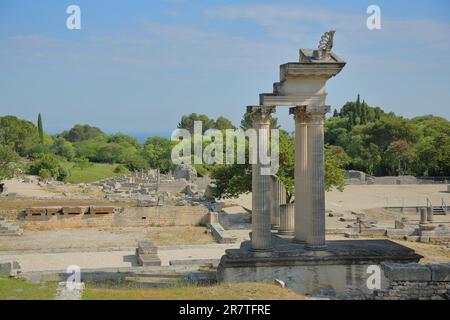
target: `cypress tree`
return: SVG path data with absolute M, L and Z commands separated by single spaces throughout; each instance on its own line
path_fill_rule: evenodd
M 44 134 L 42 120 L 41 114 L 39 112 L 38 119 L 38 131 L 41 144 L 45 143 L 44 142 Z
M 337 109 L 334 109 L 333 117 L 338 117 L 339 115 Z
M 357 116 L 361 117 L 361 107 L 360 96 L 358 93 L 356 102 L 355 104 L 356 114 Z

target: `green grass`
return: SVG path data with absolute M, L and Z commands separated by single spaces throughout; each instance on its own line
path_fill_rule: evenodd
M 82 298 L 84 300 L 177 300 L 181 299 L 186 300 L 201 300 L 205 299 L 210 300 L 272 300 L 276 299 L 297 300 L 302 300 L 305 296 L 277 286 L 273 284 L 255 283 L 236 283 L 230 284 L 224 283 L 207 286 L 184 285 L 182 284 L 162 288 L 148 287 L 138 287 L 119 285 L 104 286 L 92 283 L 87 283 Z
M 55 296 L 57 284 L 56 283 L 34 284 L 21 279 L 9 278 L 0 277 L 0 300 L 53 300 Z
M 75 184 L 82 183 L 89 183 L 119 175 L 123 175 L 114 172 L 114 169 L 118 166 L 117 164 L 97 163 L 92 163 L 88 168 L 82 169 L 74 167 L 74 163 L 68 162 L 63 164 L 66 168 L 70 170 L 70 176 L 64 181 Z

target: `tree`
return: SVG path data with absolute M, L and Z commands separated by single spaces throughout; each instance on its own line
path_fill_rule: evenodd
M 38 116 L 38 132 L 40 140 L 40 143 L 43 144 L 44 144 L 44 133 L 42 120 L 41 113 L 39 113 Z
M 175 166 L 171 159 L 171 155 L 172 147 L 176 144 L 169 139 L 163 137 L 159 137 L 155 136 L 147 139 L 144 146 L 144 154 L 147 159 L 149 164 L 151 168 L 157 168 L 161 170 L 161 172 L 167 172 L 175 168 Z
M 18 169 L 17 166 L 19 159 L 19 157 L 10 146 L 8 146 L 0 145 L 0 182 L 4 179 L 9 179 L 13 177 Z
M 405 140 L 398 140 L 391 143 L 388 147 L 385 153 L 384 161 L 386 162 L 386 166 L 390 168 L 391 175 L 402 175 L 411 173 L 411 167 L 412 159 L 415 157 L 414 150 L 409 142 Z
M 236 128 L 229 119 L 221 116 L 220 117 L 216 119 L 214 128 L 220 130 L 232 129 L 236 129 Z
M 34 146 L 39 143 L 40 140 L 37 127 L 31 122 L 19 119 L 13 116 L 5 116 L 0 118 L 0 144 L 9 147 L 20 156 L 24 156 L 23 157 L 31 155 L 31 151 Z
M 202 123 L 202 133 L 210 129 L 214 129 L 215 127 L 215 121 L 207 116 L 203 114 L 200 115 L 196 113 L 192 113 L 189 115 L 183 115 L 181 120 L 177 127 L 180 129 L 185 129 L 189 131 L 192 135 L 194 132 L 194 122 L 199 121 Z
M 50 149 L 54 154 L 64 157 L 70 161 L 71 160 L 75 157 L 75 150 L 72 144 L 61 137 L 57 137 L 54 141 L 53 144 Z
M 77 124 L 72 128 L 68 131 L 65 131 L 60 135 L 68 141 L 72 142 L 76 142 L 88 140 L 102 140 L 106 139 L 106 136 L 99 128 L 88 125 L 83 125 Z
M 339 115 L 339 114 L 336 108 L 335 110 L 334 108 L 333 117 L 338 117 Z

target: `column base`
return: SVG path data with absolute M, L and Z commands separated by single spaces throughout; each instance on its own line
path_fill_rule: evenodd
M 305 240 L 301 240 L 294 237 L 292 240 L 293 243 L 300 244 L 306 244 L 306 241 Z
M 316 245 L 306 244 L 305 246 L 305 250 L 314 251 L 323 251 L 327 250 L 328 246 L 326 245 Z
M 280 227 L 280 225 L 271 225 L 271 229 L 276 230 L 278 230 Z
M 282 231 L 278 230 L 278 234 L 280 235 L 293 236 L 294 234 L 294 232 L 288 231 Z
M 254 257 L 271 257 L 273 252 L 273 248 L 261 249 L 257 249 L 251 248 L 250 251 Z

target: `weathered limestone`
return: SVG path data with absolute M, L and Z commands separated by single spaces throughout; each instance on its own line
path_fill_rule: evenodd
M 271 113 L 275 111 L 275 107 L 249 106 L 246 111 L 252 114 L 253 127 L 257 133 L 257 145 L 258 157 L 256 163 L 252 165 L 252 233 L 251 238 L 253 251 L 261 251 L 259 252 L 271 251 L 272 247 L 271 242 L 271 212 L 272 206 L 271 202 L 272 196 L 272 188 L 271 175 L 267 174 L 263 174 L 262 170 L 270 168 L 270 162 L 265 164 L 264 156 L 268 156 L 269 152 L 270 134 L 270 125 Z
M 308 176 L 309 172 L 307 166 L 307 119 L 306 106 L 301 106 L 290 108 L 290 113 L 294 115 L 295 125 L 295 165 L 294 169 L 295 173 L 295 222 L 294 220 L 295 226 L 294 231 L 295 235 L 294 242 L 303 243 L 306 241 L 306 234 L 309 222 L 308 215 L 311 211 L 310 206 L 310 198 L 307 191 L 308 185 Z
M 427 222 L 427 215 L 426 208 L 420 208 L 420 224 L 426 224 Z
M 20 264 L 16 261 L 12 260 L 3 260 L 1 261 L 0 262 L 0 276 L 5 276 L 12 277 L 16 276 L 21 272 L 21 268 Z
M 293 235 L 294 233 L 294 204 L 283 204 L 281 205 L 280 206 L 280 227 L 278 231 L 278 234 L 283 235 Z
M 138 247 L 136 250 L 136 256 L 138 264 L 145 267 L 148 266 L 161 266 L 161 261 L 158 256 L 157 253 L 157 247 L 154 243 L 146 241 L 141 241 L 138 243 Z
M 382 268 L 384 275 L 389 283 L 387 287 L 381 290 L 374 292 L 374 299 L 379 300 L 448 300 L 450 297 L 450 264 L 432 264 L 422 265 L 415 263 L 404 264 L 392 263 L 382 263 Z
M 286 204 L 286 189 L 282 181 L 276 176 L 272 176 L 272 181 L 273 185 L 272 187 L 273 193 L 272 204 L 271 221 L 272 229 L 278 229 L 280 226 L 280 205 L 285 204 Z
M 427 221 L 430 223 L 434 222 L 433 221 L 433 208 L 432 206 L 428 206 L 427 209 Z

